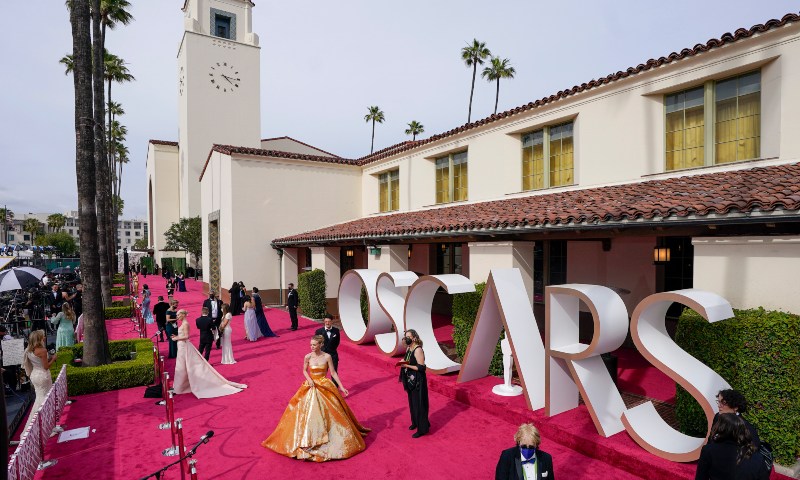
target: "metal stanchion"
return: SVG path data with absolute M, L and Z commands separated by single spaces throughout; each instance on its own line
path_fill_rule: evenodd
M 182 418 L 178 418 L 172 423 L 176 426 L 171 430 L 172 434 L 172 446 L 162 451 L 162 456 L 170 456 L 183 455 L 184 451 L 183 439 L 182 424 Z M 177 438 L 177 444 L 176 441 L 176 436 Z
M 161 376 L 161 370 L 160 357 L 157 345 L 155 344 L 153 345 L 154 367 L 154 379 L 159 379 Z
M 159 430 L 164 430 L 168 428 L 174 429 L 174 424 L 175 420 L 174 415 L 174 398 L 173 393 L 174 392 L 170 391 L 166 403 L 166 421 L 158 426 Z
M 198 478 L 196 466 L 197 460 L 193 459 L 189 461 L 190 475 L 190 479 L 193 480 L 198 480 Z
M 162 370 L 162 400 L 161 400 L 155 404 L 160 405 L 166 405 L 166 400 L 168 395 L 167 393 L 169 389 L 169 384 L 168 386 L 169 378 L 169 373 Z
M 177 431 L 178 440 L 179 452 L 181 456 L 184 456 L 186 452 L 183 435 L 182 422 L 179 418 L 178 423 L 178 433 Z M 181 479 L 185 480 L 188 465 L 187 464 L 187 458 L 184 457 L 181 462 L 180 468 L 181 472 Z

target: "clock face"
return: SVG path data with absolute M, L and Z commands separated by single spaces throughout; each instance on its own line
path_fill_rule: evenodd
M 238 71 L 231 65 L 226 62 L 218 62 L 211 66 L 208 74 L 210 82 L 213 88 L 222 93 L 231 93 L 238 90 L 241 80 Z
M 180 70 L 179 83 L 179 94 L 182 96 L 185 86 L 185 78 L 184 69 L 182 66 Z

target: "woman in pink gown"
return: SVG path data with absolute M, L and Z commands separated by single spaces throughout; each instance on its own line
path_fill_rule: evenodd
M 173 389 L 176 394 L 192 393 L 198 398 L 212 398 L 235 394 L 246 388 L 248 385 L 228 381 L 211 366 L 189 340 L 189 325 L 186 320 L 187 310 L 178 310 L 177 316 L 181 324 L 178 330 L 178 334 L 171 337 L 173 341 L 177 342 L 177 353 Z

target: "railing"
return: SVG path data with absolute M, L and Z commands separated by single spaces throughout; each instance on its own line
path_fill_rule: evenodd
M 44 461 L 45 446 L 47 441 L 57 424 L 67 400 L 67 386 L 66 365 L 63 366 L 55 382 L 47 394 L 42 404 L 36 412 L 30 412 L 34 419 L 23 432 L 20 443 L 8 462 L 8 479 L 13 480 L 26 480 L 33 479 L 37 471 L 55 464 L 57 460 Z

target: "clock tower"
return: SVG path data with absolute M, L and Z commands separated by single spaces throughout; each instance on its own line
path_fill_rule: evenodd
M 179 184 L 181 217 L 199 216 L 201 211 L 200 175 L 213 144 L 223 144 L 255 148 L 260 148 L 260 52 L 257 35 L 252 32 L 252 3 L 248 0 L 185 0 L 183 8 L 185 30 L 178 53 L 179 131 Z

